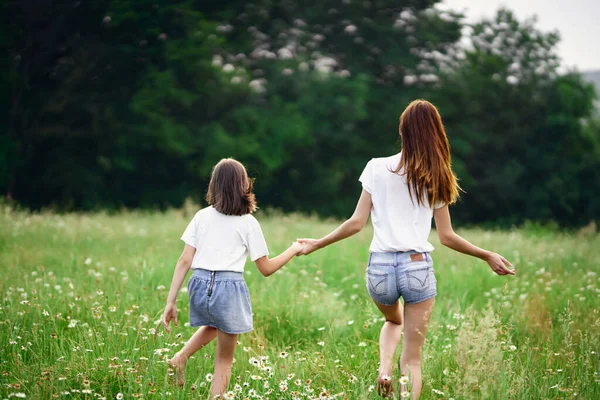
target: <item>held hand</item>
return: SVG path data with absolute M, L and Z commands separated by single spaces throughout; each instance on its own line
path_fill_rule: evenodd
M 318 242 L 316 239 L 298 239 L 298 242 L 302 244 L 304 246 L 302 252 L 299 254 L 303 255 L 307 255 L 319 249 Z
M 304 245 L 297 241 L 291 245 L 291 247 L 294 251 L 294 255 L 297 256 L 301 255 L 304 249 Z
M 164 312 L 163 319 L 163 323 L 164 327 L 168 334 L 170 331 L 169 325 L 171 320 L 173 320 L 175 326 L 178 326 L 177 309 L 175 304 L 167 304 L 167 305 Z
M 496 253 L 491 252 L 486 259 L 487 262 L 491 268 L 496 274 L 501 275 L 515 275 L 515 271 L 507 267 L 513 266 L 510 262 L 500 255 Z

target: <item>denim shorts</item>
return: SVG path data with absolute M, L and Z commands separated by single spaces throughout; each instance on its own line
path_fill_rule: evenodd
M 248 288 L 244 280 L 242 272 L 224 271 L 212 271 L 201 269 L 195 269 L 188 283 L 188 292 L 190 304 L 190 325 L 194 327 L 201 326 L 211 326 L 230 334 L 239 334 L 253 331 L 253 324 L 252 311 Z
M 433 267 L 433 262 L 429 253 L 420 253 L 413 251 L 399 252 L 371 253 L 366 274 L 367 287 L 370 295 L 377 303 L 389 306 L 394 305 L 401 296 L 406 304 L 413 304 L 422 302 L 436 296 L 436 280 Z

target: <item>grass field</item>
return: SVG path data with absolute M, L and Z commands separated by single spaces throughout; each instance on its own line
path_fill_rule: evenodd
M 207 374 L 212 372 L 214 343 L 204 348 L 188 363 L 186 388 L 174 387 L 166 361 L 194 331 L 183 324 L 188 321 L 187 293 L 179 295 L 180 325 L 169 335 L 156 328 L 168 291 L 173 268 L 184 245 L 178 240 L 191 216 L 189 212 L 96 214 L 31 214 L 14 211 L 5 205 L 0 212 L 0 267 L 2 271 L 0 317 L 0 398 L 20 397 L 35 398 L 207 398 Z M 475 243 L 503 254 L 516 265 L 517 277 L 496 277 L 483 262 L 443 249 L 432 233 L 433 255 L 438 283 L 438 297 L 424 351 L 424 399 L 557 399 L 570 398 L 599 399 L 600 291 L 600 236 L 596 234 L 567 234 L 531 230 L 493 231 L 457 229 L 459 233 Z M 268 279 L 259 274 L 254 264 L 247 264 L 246 277 L 253 303 L 255 331 L 240 337 L 230 388 L 237 398 L 289 399 L 320 398 L 366 399 L 378 398 L 371 385 L 376 382 L 378 362 L 378 338 L 381 320 L 365 289 L 364 274 L 372 232 L 370 227 L 354 237 L 306 257 L 295 258 L 284 269 Z M 337 222 L 296 216 L 258 214 L 272 255 L 284 250 L 296 237 L 321 236 L 335 227 Z

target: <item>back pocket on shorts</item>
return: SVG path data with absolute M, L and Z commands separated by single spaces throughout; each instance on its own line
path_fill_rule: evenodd
M 416 268 L 406 270 L 407 285 L 409 290 L 415 292 L 423 292 L 427 290 L 431 285 L 432 273 L 432 267 L 428 266 Z
M 388 274 L 382 271 L 374 270 L 367 269 L 367 274 L 366 272 L 368 288 L 371 293 L 382 296 L 387 295 L 388 279 Z

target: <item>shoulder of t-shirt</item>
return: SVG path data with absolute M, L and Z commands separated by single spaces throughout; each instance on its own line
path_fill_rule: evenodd
M 212 206 L 208 206 L 210 207 L 203 208 L 196 212 L 194 219 L 199 219 L 211 214 L 215 211 L 213 207 Z
M 396 168 L 398 164 L 400 159 L 399 154 L 396 154 L 391 156 L 386 157 L 382 157 L 372 158 L 369 162 L 371 168 L 391 170 Z
M 245 214 L 240 218 L 243 223 L 248 231 L 249 232 L 254 230 L 258 228 L 260 228 L 260 224 L 258 220 L 251 214 Z

